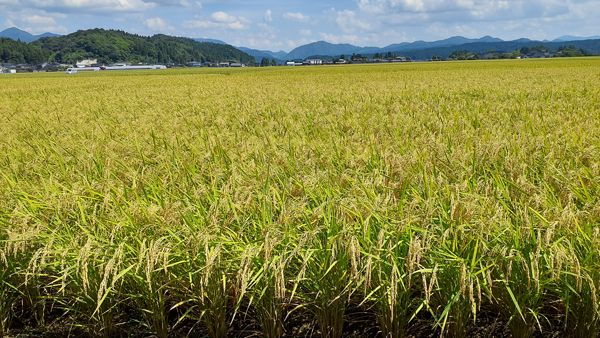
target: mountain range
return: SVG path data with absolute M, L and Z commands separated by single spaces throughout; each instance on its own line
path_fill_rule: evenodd
M 10 38 L 14 40 L 19 40 L 28 43 L 39 39 L 43 37 L 57 37 L 61 35 L 52 33 L 47 32 L 39 35 L 33 35 L 27 32 L 14 27 L 12 27 L 0 32 L 0 37 Z
M 600 46 L 587 44 L 581 41 L 598 40 L 600 36 L 585 37 L 563 36 L 551 41 L 546 40 L 540 41 L 523 38 L 511 41 L 505 41 L 501 39 L 487 36 L 477 39 L 471 39 L 459 36 L 455 36 L 447 39 L 430 42 L 423 41 L 407 42 L 389 45 L 385 47 L 362 47 L 349 44 L 333 44 L 323 41 L 315 42 L 300 46 L 287 53 L 282 51 L 276 52 L 265 50 L 259 50 L 243 47 L 235 47 L 253 56 L 258 62 L 264 57 L 281 62 L 288 60 L 300 60 L 312 57 L 337 57 L 343 55 L 361 54 L 369 57 L 374 54 L 391 52 L 416 59 L 429 59 L 433 55 L 440 55 L 447 58 L 453 51 L 458 49 L 462 50 L 472 48 L 471 52 L 478 53 L 485 52 L 492 49 L 505 51 L 519 49 L 524 46 L 531 47 L 544 44 L 551 48 L 556 44 L 563 45 L 567 42 L 595 53 L 600 53 Z
M 487 36 L 477 39 L 473 39 L 457 36 L 441 40 L 429 42 L 424 41 L 406 42 L 389 45 L 385 47 L 362 47 L 349 44 L 333 44 L 323 41 L 319 41 L 300 46 L 287 53 L 283 51 L 275 52 L 267 50 L 259 50 L 240 46 L 236 46 L 236 48 L 252 56 L 259 62 L 264 58 L 273 59 L 280 63 L 286 60 L 301 60 L 313 56 L 326 57 L 338 57 L 343 54 L 347 55 L 358 54 L 369 56 L 374 54 L 391 52 L 416 59 L 427 59 L 434 55 L 446 57 L 456 50 L 468 50 L 474 53 L 481 53 L 492 49 L 505 51 L 519 49 L 524 46 L 530 47 L 543 44 L 552 49 L 555 44 L 568 43 L 574 45 L 578 48 L 583 48 L 595 53 L 600 53 L 600 45 L 592 43 L 591 40 L 599 40 L 600 36 L 581 37 L 566 35 L 550 41 L 546 40 L 540 41 L 523 38 L 511 41 L 505 41 L 501 39 Z M 19 39 L 24 42 L 30 42 L 46 36 L 60 36 L 52 33 L 46 33 L 39 35 L 34 35 L 13 27 L 0 32 L 0 37 L 8 37 L 15 40 Z M 198 42 L 206 42 L 227 45 L 225 41 L 205 38 L 194 38 Z M 582 41 L 590 41 L 585 43 Z
M 581 37 L 569 35 L 565 35 L 553 40 L 552 41 L 552 42 L 556 42 L 573 41 L 589 40 L 596 39 L 600 39 L 600 35 L 597 35 L 589 37 Z

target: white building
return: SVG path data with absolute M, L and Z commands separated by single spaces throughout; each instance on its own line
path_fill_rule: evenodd
M 324 62 L 320 59 L 307 59 L 306 62 L 308 65 L 322 65 L 323 63 Z
M 98 64 L 97 59 L 85 59 L 80 62 L 77 62 L 76 65 L 78 68 L 89 67 L 93 64 Z
M 295 62 L 291 61 L 289 61 L 285 64 L 288 66 L 295 66 Z

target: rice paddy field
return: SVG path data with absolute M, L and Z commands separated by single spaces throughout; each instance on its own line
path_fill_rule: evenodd
M 352 337 L 599 337 L 600 321 L 600 58 L 239 69 L 212 69 L 64 74 L 16 74 L 0 77 L 0 336 L 10 337 L 316 337 L 327 338 Z

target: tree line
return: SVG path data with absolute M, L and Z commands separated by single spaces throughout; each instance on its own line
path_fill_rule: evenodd
M 513 51 L 509 51 L 500 53 L 496 53 L 496 50 L 490 50 L 484 53 L 473 53 L 468 50 L 455 51 L 446 59 L 451 60 L 478 60 L 483 58 L 485 54 L 496 54 L 491 58 L 496 59 L 514 59 L 526 56 L 532 52 L 537 52 L 550 51 L 551 49 L 543 45 L 539 45 L 531 47 L 524 46 L 520 49 L 516 49 Z M 572 57 L 593 56 L 594 54 L 585 50 L 582 48 L 577 49 L 574 45 L 569 45 L 567 46 L 561 46 L 557 49 L 559 53 L 553 57 Z M 436 57 L 441 59 L 440 55 Z
M 37 46 L 31 46 L 24 42 L 13 40 L 9 38 L 0 38 L 0 61 L 3 63 L 11 63 L 15 64 L 24 63 L 40 63 L 48 60 L 51 54 L 51 52 Z

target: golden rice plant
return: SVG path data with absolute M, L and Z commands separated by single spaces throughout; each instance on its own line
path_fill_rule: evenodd
M 514 338 L 561 332 L 573 337 L 598 336 L 598 229 L 600 190 L 600 63 L 598 58 L 550 60 L 521 60 L 245 69 L 193 69 L 158 72 L 79 74 L 21 74 L 0 78 L 0 267 L 0 329 L 11 334 L 10 317 L 47 331 L 59 325 L 105 337 L 124 335 L 123 327 L 163 337 L 182 333 L 226 337 L 247 323 L 267 337 L 299 333 L 327 337 L 343 337 L 349 306 L 375 312 L 382 335 L 396 338 L 428 325 L 448 337 L 467 337 L 480 315 L 504 317 Z M 300 322 L 309 327 L 291 327 Z

